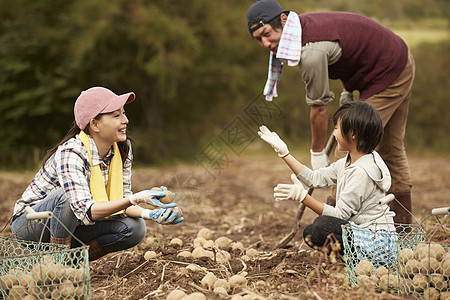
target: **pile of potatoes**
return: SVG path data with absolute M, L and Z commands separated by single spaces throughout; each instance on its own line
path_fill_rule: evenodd
M 30 270 L 12 269 L 6 274 L 0 277 L 0 281 L 3 291 L 8 294 L 8 299 L 21 299 L 25 300 L 42 299 L 72 299 L 83 300 L 88 293 L 88 286 L 86 282 L 89 277 L 87 270 L 83 268 L 72 268 L 59 263 L 54 263 L 51 256 L 45 256 L 39 263 L 33 266 Z
M 375 268 L 369 260 L 361 260 L 355 267 L 354 271 L 357 278 L 358 284 L 372 288 L 376 287 L 382 290 L 392 289 L 398 290 L 399 294 L 404 295 L 412 294 L 416 295 L 420 295 L 425 299 L 450 299 L 450 252 L 440 244 L 436 243 L 419 243 L 415 250 L 408 248 L 402 249 L 398 254 L 398 264 L 389 270 L 383 266 Z
M 253 248 L 245 249 L 241 242 L 236 242 L 225 236 L 221 236 L 213 240 L 213 234 L 211 230 L 207 228 L 201 228 L 198 232 L 196 237 L 188 247 L 183 247 L 183 243 L 180 239 L 175 238 L 170 241 L 170 245 L 179 249 L 177 257 L 187 257 L 196 259 L 207 258 L 212 260 L 219 264 L 227 264 L 231 258 L 231 253 L 240 255 L 241 260 L 246 261 L 254 259 L 260 255 L 259 251 Z M 247 285 L 246 271 L 231 276 L 221 278 L 217 276 L 223 276 L 223 272 L 217 272 L 221 275 L 217 275 L 198 265 L 194 264 L 188 264 L 183 272 L 200 272 L 205 274 L 200 283 L 204 289 L 214 293 L 219 297 L 226 297 L 231 295 L 232 297 L 239 295 L 232 295 L 235 290 L 239 288 L 245 288 Z M 199 292 L 188 294 L 181 290 L 174 290 L 167 296 L 167 300 L 198 300 L 207 299 L 203 293 Z M 148 258 L 154 258 L 159 254 L 146 252 Z
M 398 255 L 398 271 L 400 276 L 399 287 L 400 292 L 406 294 L 409 292 L 414 293 L 423 293 L 425 298 L 430 299 L 436 299 L 440 295 L 441 299 L 446 299 L 450 298 L 450 287 L 449 283 L 450 275 L 450 252 L 440 244 L 436 243 L 419 243 L 415 250 L 407 248 L 401 250 Z

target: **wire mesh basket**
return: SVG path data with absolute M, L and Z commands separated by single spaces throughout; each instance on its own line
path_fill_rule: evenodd
M 0 299 L 67 299 L 86 300 L 91 298 L 91 280 L 90 275 L 88 246 L 84 245 L 80 247 L 70 249 L 67 245 L 39 242 L 26 241 L 9 238 L 0 237 Z
M 379 231 L 366 229 L 350 224 L 342 226 L 344 250 L 344 259 L 346 263 L 348 279 L 352 284 L 389 292 L 418 299 L 450 299 L 450 238 L 446 231 L 445 222 L 450 214 L 450 208 L 445 208 L 440 211 L 435 210 L 419 224 L 395 224 L 396 232 Z M 433 232 L 426 232 L 422 225 L 430 216 L 435 216 L 438 222 L 432 223 L 435 228 Z M 442 223 L 437 216 L 439 212 L 446 215 Z M 444 232 L 439 238 L 436 234 L 440 228 Z M 370 238 L 361 244 L 361 236 Z
M 417 299 L 450 299 L 450 238 L 442 222 L 437 219 L 439 224 L 434 231 L 429 233 L 427 239 L 418 243 L 412 243 L 407 240 L 398 240 L 398 260 L 397 264 L 398 284 L 398 294 L 402 296 L 412 296 Z M 436 234 L 440 228 L 443 233 L 440 237 Z M 431 216 L 429 216 L 422 221 L 422 225 Z M 449 214 L 443 219 L 446 220 Z M 450 208 L 446 208 L 449 213 Z
M 406 241 L 411 244 L 416 244 L 426 240 L 426 232 L 418 225 L 395 224 L 397 231 L 387 231 L 383 229 L 379 230 L 376 227 L 372 228 L 364 228 L 350 224 L 342 225 L 342 235 L 344 251 L 344 259 L 347 269 L 347 276 L 350 282 L 355 285 L 362 285 L 372 287 L 383 290 L 388 290 L 396 286 L 397 282 L 396 276 L 397 272 L 398 240 Z

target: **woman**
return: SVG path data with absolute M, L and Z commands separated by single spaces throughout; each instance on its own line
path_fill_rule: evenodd
M 72 234 L 84 243 L 89 245 L 89 260 L 95 260 L 108 253 L 127 249 L 136 245 L 144 238 L 146 231 L 145 219 L 150 219 L 162 224 L 175 224 L 181 222 L 184 218 L 176 218 L 177 212 L 172 210 L 177 203 L 164 204 L 158 199 L 166 195 L 164 186 L 162 191 L 145 190 L 135 194 L 131 192 L 131 173 L 132 157 L 131 144 L 126 132 L 129 121 L 125 114 L 124 105 L 135 100 L 135 94 L 131 92 L 121 95 L 117 95 L 105 87 L 94 87 L 80 93 L 74 107 L 75 122 L 69 131 L 57 146 L 50 150 L 44 158 L 41 168 L 14 207 L 13 218 L 11 225 L 12 231 L 19 240 L 34 241 L 41 241 L 68 245 L 70 247 L 80 246 L 79 242 L 72 238 Z M 48 228 L 42 224 L 26 220 L 25 206 L 30 206 L 36 211 L 51 211 L 55 218 L 50 219 Z M 139 206 L 142 202 L 152 205 L 155 209 L 145 209 Z

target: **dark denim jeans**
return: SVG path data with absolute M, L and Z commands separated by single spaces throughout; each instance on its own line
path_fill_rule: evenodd
M 67 238 L 72 234 L 84 243 L 96 239 L 102 247 L 107 253 L 114 252 L 130 248 L 140 243 L 146 235 L 146 225 L 144 219 L 127 217 L 117 215 L 98 220 L 92 225 L 81 225 L 79 220 L 75 216 L 66 197 L 62 188 L 50 193 L 43 201 L 31 207 L 37 212 L 44 211 L 51 211 L 55 217 L 48 220 L 44 220 L 40 222 L 26 220 L 26 212 L 14 219 L 10 227 L 18 240 L 50 242 L 50 234 L 57 238 Z M 72 237 L 71 248 L 81 246 L 80 242 Z M 57 218 L 64 226 L 55 219 Z

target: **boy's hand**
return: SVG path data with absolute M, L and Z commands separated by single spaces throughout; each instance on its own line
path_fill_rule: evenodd
M 287 146 L 284 141 L 281 140 L 279 136 L 275 132 L 271 132 L 266 126 L 263 125 L 259 127 L 258 135 L 261 137 L 262 141 L 263 140 L 272 146 L 272 147 L 278 154 L 278 156 L 283 158 L 289 154 L 289 151 Z
M 294 184 L 278 184 L 274 189 L 274 197 L 276 202 L 282 201 L 285 200 L 291 200 L 296 201 L 302 203 L 305 198 L 307 194 L 307 192 L 300 181 L 298 179 L 295 175 L 296 174 L 291 174 L 291 180 L 292 180 Z

